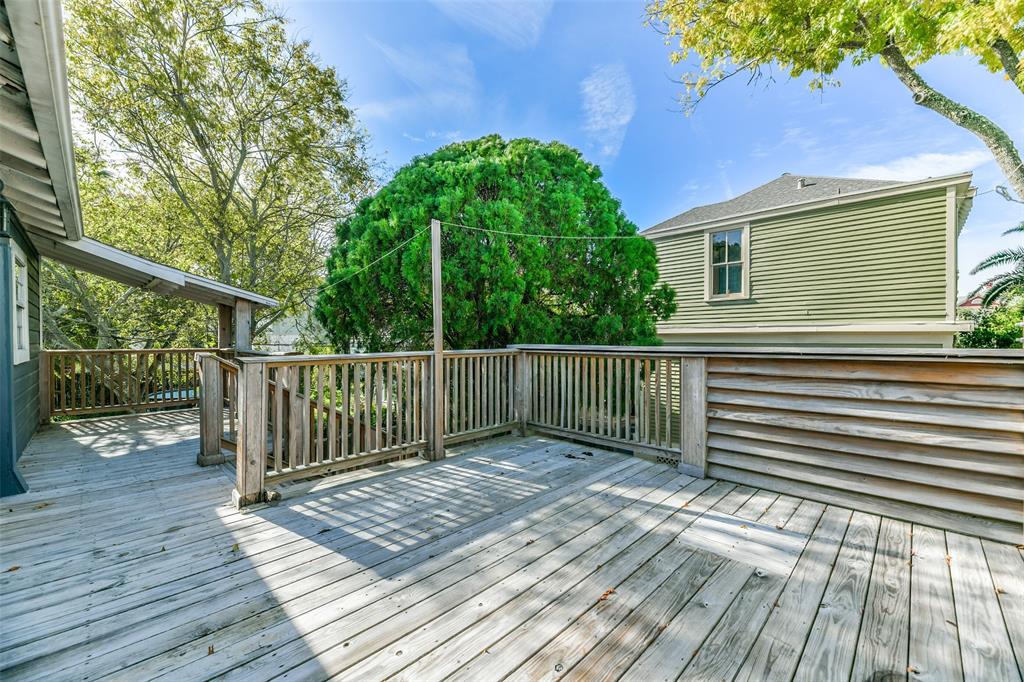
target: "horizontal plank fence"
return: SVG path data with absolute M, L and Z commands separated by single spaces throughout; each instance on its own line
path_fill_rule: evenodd
M 1006 541 L 1021 543 L 1024 505 L 1024 369 L 1020 364 L 966 362 L 951 360 L 791 359 L 711 357 L 708 362 L 708 472 L 709 476 Z
M 118 349 L 40 350 L 40 395 L 41 419 L 45 421 L 53 417 L 91 415 L 107 413 L 132 412 L 196 405 L 199 400 L 199 374 L 195 355 L 209 349 Z

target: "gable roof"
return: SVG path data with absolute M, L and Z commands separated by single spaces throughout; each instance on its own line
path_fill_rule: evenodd
M 785 173 L 780 177 L 726 201 L 695 207 L 642 231 L 646 236 L 654 236 L 681 230 L 689 227 L 733 219 L 739 220 L 765 212 L 794 212 L 842 201 L 868 199 L 880 192 L 924 189 L 926 185 L 970 184 L 971 173 L 960 174 L 907 182 L 899 181 L 798 175 Z

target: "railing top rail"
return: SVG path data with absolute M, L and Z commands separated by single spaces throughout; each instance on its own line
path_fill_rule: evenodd
M 688 346 L 588 346 L 522 344 L 510 346 L 512 350 L 534 353 L 645 356 L 741 357 L 771 359 L 820 359 L 905 361 L 909 360 L 932 361 L 955 361 L 1024 364 L 1024 350 L 1004 349 L 910 348 L 860 348 L 744 347 Z
M 269 366 L 311 365 L 398 359 L 424 359 L 433 356 L 431 351 L 418 351 L 416 352 L 400 352 L 353 354 L 319 355 L 270 356 L 250 357 L 239 357 L 235 360 L 240 364 L 263 364 Z
M 495 356 L 508 355 L 515 355 L 518 351 L 512 348 L 506 348 L 502 349 L 478 349 L 456 350 L 444 350 L 444 357 L 495 355 Z
M 207 352 L 214 352 L 219 349 L 213 348 L 154 348 L 132 349 L 98 349 L 85 348 L 81 349 L 43 349 L 43 351 L 49 354 L 68 354 L 72 355 L 79 354 L 136 354 L 166 352 L 192 352 L 196 353 Z
M 230 360 L 220 356 L 213 352 L 204 352 L 196 354 L 197 360 L 209 357 L 217 361 L 221 366 L 230 371 L 236 372 L 240 369 L 238 364 Z

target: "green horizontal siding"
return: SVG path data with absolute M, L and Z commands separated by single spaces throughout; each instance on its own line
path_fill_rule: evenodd
M 704 302 L 704 233 L 694 232 L 656 241 L 661 279 L 676 290 L 678 310 L 664 326 L 701 326 L 742 323 L 800 324 L 824 322 L 865 322 L 875 320 L 944 320 L 946 315 L 946 196 L 944 188 L 925 192 L 754 222 L 750 226 L 750 300 Z

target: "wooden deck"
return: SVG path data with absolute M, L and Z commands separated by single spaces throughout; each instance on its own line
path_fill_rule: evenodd
M 0 665 L 4 680 L 199 679 L 492 680 L 662 680 L 1020 680 L 1024 656 L 1024 558 L 1017 547 L 714 480 L 696 480 L 662 464 L 543 438 L 502 438 L 464 447 L 460 455 L 429 464 L 414 460 L 294 488 L 282 503 L 237 513 L 229 504 L 232 480 L 227 469 L 197 467 L 198 419 L 194 411 L 69 423 L 44 429 L 34 439 L 20 466 L 33 492 L 3 500 Z

